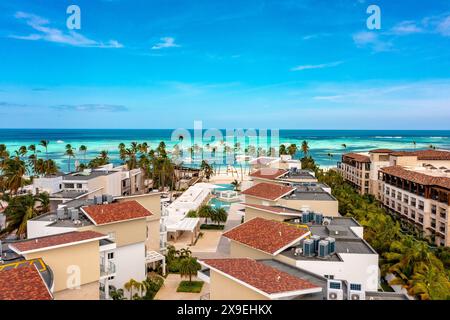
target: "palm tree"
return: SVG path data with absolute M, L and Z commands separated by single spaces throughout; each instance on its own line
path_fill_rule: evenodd
M 139 282 L 133 279 L 130 279 L 129 281 L 124 284 L 124 288 L 130 293 L 130 300 L 133 299 L 133 289 L 135 289 L 139 287 L 138 282 L 139 284 Z
M 214 210 L 210 205 L 202 205 L 198 210 L 198 216 L 205 219 L 205 223 L 208 224 L 208 218 L 211 218 L 212 215 Z
M 83 158 L 85 164 L 86 162 L 86 158 L 87 146 L 83 145 L 82 144 L 79 148 L 79 151 L 83 153 Z
M 47 160 L 48 158 L 48 151 L 49 141 L 47 140 L 41 140 L 39 144 L 41 146 L 45 148 L 46 158 Z
M 29 156 L 30 163 L 32 164 L 33 169 L 33 173 L 36 174 L 36 170 L 37 154 L 37 149 L 35 144 L 32 144 L 28 146 L 28 150 L 32 152 L 33 152 L 33 154 Z
M 4 163 L 2 169 L 2 174 L 5 181 L 5 185 L 6 189 L 11 191 L 11 193 L 16 194 L 18 190 L 25 185 L 25 180 L 24 175 L 26 174 L 27 170 L 25 162 L 16 157 L 12 159 L 7 159 Z
M 288 154 L 286 148 L 287 147 L 283 144 L 282 143 L 279 147 L 279 155 L 284 155 Z
M 193 257 L 188 257 L 190 258 L 185 258 L 181 260 L 180 265 L 180 275 L 183 279 L 183 277 L 188 277 L 189 279 L 189 283 L 193 282 L 192 281 L 192 276 L 194 276 L 198 273 L 196 272 L 201 269 L 201 265 L 198 263 L 197 259 Z
M 310 149 L 307 141 L 305 140 L 304 140 L 301 145 L 301 149 L 304 155 L 304 158 L 306 158 L 308 154 Z
M 238 180 L 235 179 L 232 183 L 231 181 L 231 185 L 235 186 L 234 187 L 234 191 L 238 191 L 241 184 Z
M 3 232 L 11 232 L 16 230 L 16 235 L 20 238 L 25 237 L 27 230 L 27 221 L 37 216 L 42 213 L 48 209 L 44 203 L 48 198 L 48 194 L 39 194 L 35 196 L 30 194 L 26 194 L 28 195 L 12 197 L 8 199 L 9 205 L 4 211 L 8 221 L 7 227 Z M 37 203 L 41 203 L 42 210 L 38 210 Z
M 450 283 L 448 279 L 442 272 L 431 266 L 425 265 L 418 272 L 414 274 L 408 282 L 409 289 L 408 293 L 415 296 L 419 296 L 421 300 L 447 300 L 450 298 L 449 294 L 450 290 Z
M 217 223 L 219 226 L 221 222 L 226 222 L 228 215 L 227 211 L 224 208 L 220 207 L 214 209 L 211 216 L 211 220 L 214 222 L 218 222 Z
M 206 160 L 202 160 L 200 168 L 203 172 L 207 180 L 209 180 L 212 174 L 213 174 L 213 170 L 211 166 Z
M 289 155 L 293 158 L 296 153 L 298 149 L 296 144 L 292 144 L 288 146 L 287 151 Z
M 66 150 L 65 155 L 69 156 L 68 157 L 68 172 L 71 172 L 71 158 L 76 156 L 75 155 L 74 150 L 73 150 L 71 145 L 69 144 L 66 145 Z

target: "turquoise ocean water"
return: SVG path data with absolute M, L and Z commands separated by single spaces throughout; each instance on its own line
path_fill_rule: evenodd
M 426 148 L 431 144 L 438 148 L 450 149 L 450 130 L 440 131 L 404 131 L 344 130 L 279 130 L 279 142 L 288 144 L 295 143 L 300 147 L 302 140 L 307 140 L 309 144 L 311 153 L 318 163 L 325 166 L 335 165 L 343 152 L 364 151 L 376 148 L 387 148 L 403 150 L 413 150 L 415 141 L 417 149 Z M 116 129 L 0 129 L 0 143 L 6 144 L 11 152 L 23 145 L 38 144 L 41 139 L 50 140 L 49 156 L 57 161 L 63 171 L 67 165 L 67 158 L 64 154 L 66 144 L 71 144 L 73 148 L 78 149 L 80 145 L 86 145 L 88 149 L 86 157 L 88 160 L 94 157 L 102 150 L 108 150 L 112 161 L 118 163 L 118 145 L 122 142 L 128 145 L 132 140 L 140 143 L 146 142 L 154 149 L 160 141 L 165 141 L 169 149 L 180 141 L 170 141 L 173 130 L 165 129 L 138 129 L 134 130 Z M 82 161 L 84 156 L 78 152 L 77 158 Z M 224 136 L 225 141 L 230 141 L 230 146 L 235 143 Z M 44 150 L 40 147 L 42 151 L 39 156 L 44 156 Z M 341 144 L 347 145 L 345 149 Z M 332 158 L 327 154 L 332 153 Z M 252 141 L 252 145 L 258 144 Z M 301 156 L 300 152 L 297 157 Z

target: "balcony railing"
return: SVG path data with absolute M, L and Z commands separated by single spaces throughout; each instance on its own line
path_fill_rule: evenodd
M 113 274 L 116 272 L 116 268 L 115 264 L 111 261 L 108 261 L 106 264 L 102 263 L 100 265 L 100 272 L 101 276 L 108 276 Z

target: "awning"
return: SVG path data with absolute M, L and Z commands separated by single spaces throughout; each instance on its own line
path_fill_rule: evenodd
M 182 231 L 190 231 L 192 232 L 196 228 L 200 221 L 200 218 L 183 218 L 183 219 L 176 223 L 177 224 L 168 225 L 167 227 L 167 231 L 171 232 Z

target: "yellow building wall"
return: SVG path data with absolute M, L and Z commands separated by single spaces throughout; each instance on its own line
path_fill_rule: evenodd
M 232 240 L 230 242 L 230 256 L 233 258 L 241 258 L 262 259 L 269 259 L 273 258 L 273 256 L 269 254 L 252 248 Z
M 270 300 L 263 295 L 256 292 L 220 274 L 215 271 L 211 270 L 210 281 L 210 299 L 213 300 Z
M 98 226 L 92 225 L 79 228 L 80 231 L 88 230 L 92 230 L 106 235 L 110 233 L 115 233 L 115 240 L 117 247 L 125 246 L 127 245 L 146 241 L 147 231 L 146 218 L 132 220 L 102 225 Z
M 45 263 L 49 266 L 53 273 L 54 279 L 54 293 L 70 288 L 75 282 L 72 281 L 75 279 L 79 279 L 79 285 L 88 284 L 94 282 L 99 283 L 100 271 L 99 245 L 98 241 L 93 241 L 91 242 L 85 243 L 54 249 L 27 254 L 25 256 L 26 259 L 42 258 Z M 79 269 L 79 275 L 77 272 Z

